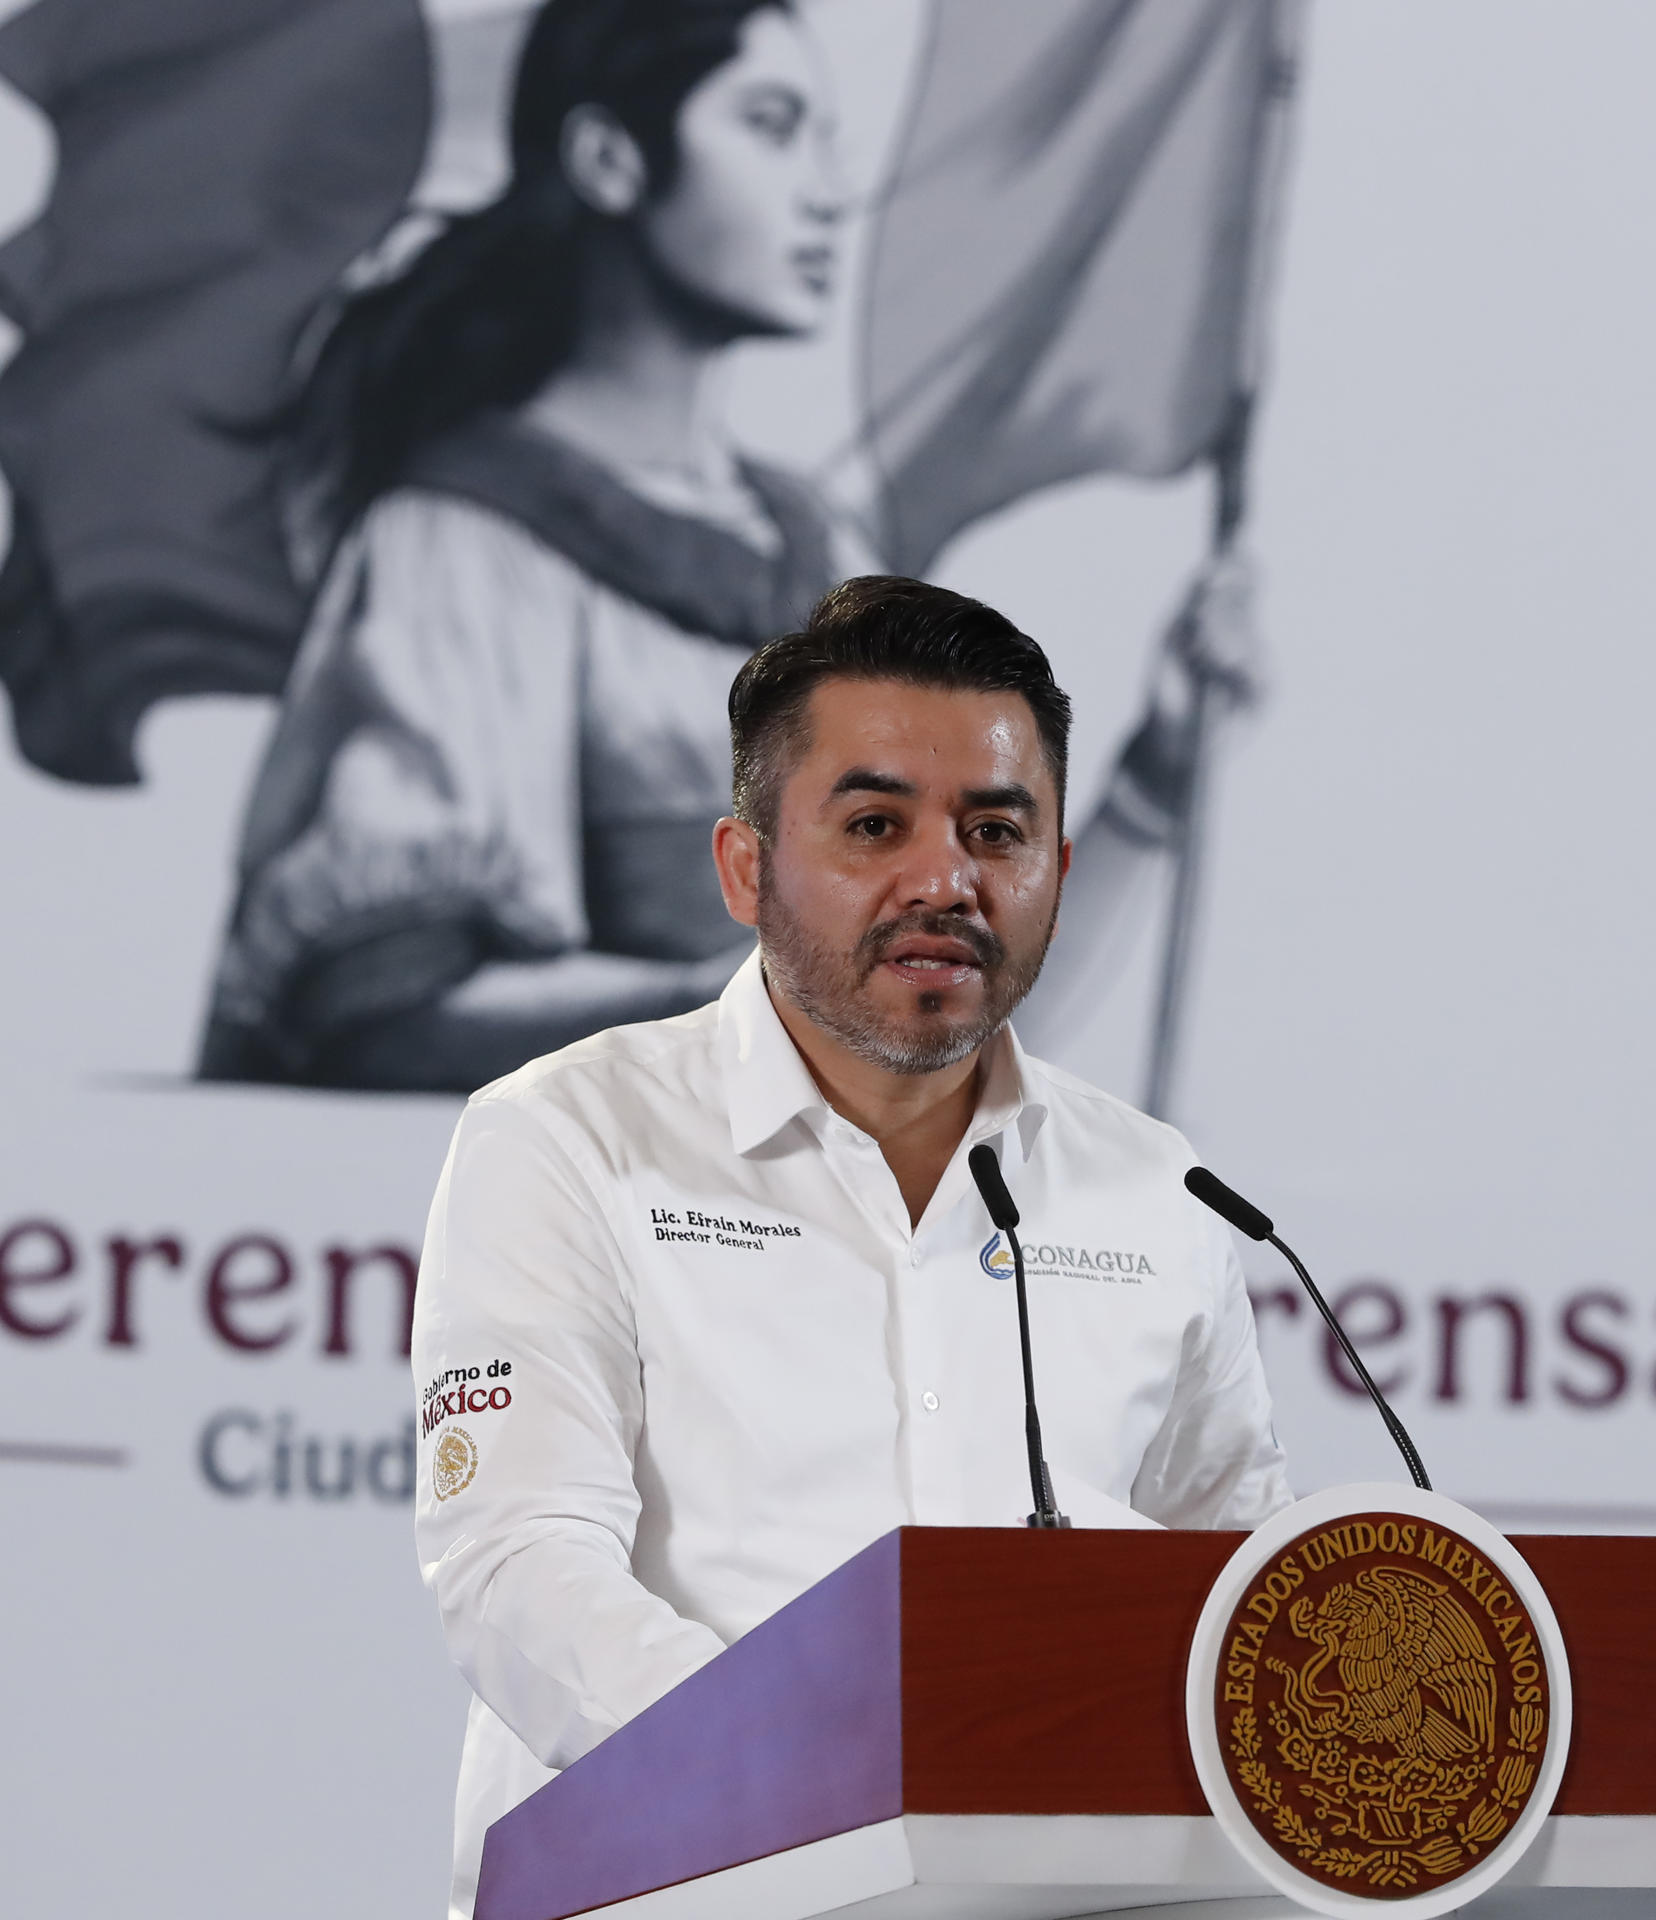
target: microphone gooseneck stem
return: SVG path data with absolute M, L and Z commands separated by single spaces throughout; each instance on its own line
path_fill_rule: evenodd
M 1202 1166 L 1188 1168 L 1183 1182 L 1190 1193 L 1242 1234 L 1258 1242 L 1269 1242 L 1287 1259 L 1379 1413 L 1417 1488 L 1430 1491 L 1432 1485 L 1411 1437 L 1378 1388 L 1339 1321 L 1295 1252 L 1276 1235 L 1272 1219 Z
M 987 1143 L 978 1143 L 968 1154 L 969 1171 L 993 1225 L 1008 1238 L 1013 1260 L 1024 1392 L 1026 1445 L 1034 1508 L 1026 1520 L 1029 1527 L 1058 1529 L 1071 1527 L 1069 1519 L 1058 1511 L 1044 1454 L 1033 1379 L 1032 1354 L 1023 1251 L 1016 1230 L 1020 1217 L 1006 1187 L 997 1155 Z
M 1431 1482 L 1411 1437 L 1381 1392 L 1330 1306 L 1326 1302 L 1307 1269 L 1290 1247 L 1272 1230 L 1263 1236 L 1288 1260 L 1353 1370 L 1368 1393 L 1403 1458 L 1415 1485 L 1422 1490 L 1431 1490 Z
M 1045 1459 L 1033 1379 L 1032 1355 L 1023 1252 L 1015 1229 L 1009 1225 L 1002 1227 L 1012 1250 L 1025 1401 L 1025 1431 L 1034 1508 L 1027 1520 L 1029 1527 L 1060 1528 L 1070 1525 L 1067 1518 L 1058 1512 Z

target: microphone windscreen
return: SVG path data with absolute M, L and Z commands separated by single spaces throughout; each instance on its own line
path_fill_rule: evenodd
M 986 1143 L 970 1149 L 968 1161 L 972 1177 L 994 1225 L 1001 1230 L 1015 1229 L 1019 1222 L 1019 1214 L 1006 1186 L 996 1154 Z
M 1245 1235 L 1257 1241 L 1267 1240 L 1275 1230 L 1272 1220 L 1202 1166 L 1191 1167 L 1185 1176 L 1185 1185 L 1193 1195 Z

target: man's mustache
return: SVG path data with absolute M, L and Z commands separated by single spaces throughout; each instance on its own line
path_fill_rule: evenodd
M 918 909 L 869 928 L 859 939 L 853 953 L 861 979 L 870 975 L 899 941 L 918 935 L 952 941 L 970 949 L 974 962 L 986 972 L 999 968 L 1006 959 L 1004 944 L 987 928 L 962 919 L 955 914 Z

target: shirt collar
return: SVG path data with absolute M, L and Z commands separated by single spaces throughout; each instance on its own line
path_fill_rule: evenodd
M 791 1120 L 811 1113 L 826 1115 L 827 1104 L 772 1004 L 756 947 L 732 978 L 720 998 L 718 1041 L 733 1149 L 744 1156 L 774 1137 Z M 1016 1128 L 1023 1159 L 1027 1160 L 1047 1109 L 1032 1081 L 1030 1060 L 1009 1025 L 986 1047 L 987 1072 L 967 1138 L 972 1143 Z
M 718 1040 L 733 1148 L 745 1155 L 771 1138 L 794 1117 L 813 1111 L 826 1112 L 826 1103 L 770 1001 L 757 947 L 741 965 L 720 996 Z

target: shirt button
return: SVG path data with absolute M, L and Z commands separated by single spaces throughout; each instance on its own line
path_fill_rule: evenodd
M 939 1409 L 940 1403 L 939 1397 L 935 1392 L 928 1390 L 921 1396 L 921 1404 L 927 1412 L 935 1412 Z
M 918 1267 L 921 1263 L 921 1255 L 920 1250 L 916 1247 L 911 1247 L 909 1259 L 911 1266 Z

